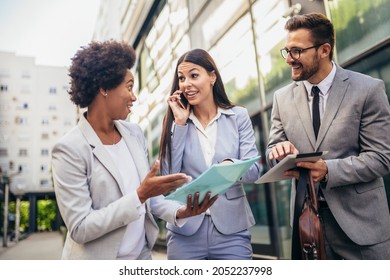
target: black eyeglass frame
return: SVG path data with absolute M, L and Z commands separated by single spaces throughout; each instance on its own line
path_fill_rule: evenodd
M 321 43 L 307 48 L 298 48 L 292 47 L 294 48 L 289 49 L 285 47 L 285 48 L 280 49 L 281 56 L 285 59 L 287 58 L 288 54 L 290 54 L 290 57 L 294 60 L 298 60 L 300 57 L 302 52 L 313 48 L 317 48 L 326 43 Z M 293 52 L 297 53 L 297 58 L 291 53 Z

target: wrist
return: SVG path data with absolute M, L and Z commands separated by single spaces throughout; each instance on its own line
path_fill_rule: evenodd
M 176 125 L 181 126 L 185 126 L 187 122 L 187 119 L 183 120 L 177 119 L 174 120 L 175 124 Z
M 184 214 L 185 206 L 184 206 L 180 208 L 179 208 L 176 213 L 176 219 L 179 219 L 186 218 Z
M 138 187 L 137 191 L 138 198 L 140 201 L 142 205 L 147 199 L 147 197 L 141 192 L 139 188 Z
M 328 171 L 323 178 L 321 180 L 322 183 L 327 183 L 328 181 Z
M 325 166 L 326 171 L 324 176 L 320 181 L 323 183 L 327 183 L 328 181 L 328 167 L 325 161 L 323 161 L 323 162 Z

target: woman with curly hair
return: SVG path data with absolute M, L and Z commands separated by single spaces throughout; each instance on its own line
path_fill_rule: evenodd
M 158 160 L 149 171 L 147 157 L 147 147 L 142 130 L 138 125 L 129 123 L 126 119 L 136 99 L 133 89 L 134 77 L 131 71 L 136 58 L 134 49 L 129 44 L 112 41 L 105 42 L 93 42 L 79 50 L 73 58 L 69 73 L 71 79 L 70 98 L 77 105 L 88 110 L 81 115 L 78 125 L 61 138 L 52 150 L 52 166 L 55 192 L 59 209 L 68 231 L 62 255 L 62 259 L 151 259 L 151 250 L 157 238 L 158 228 L 152 214 L 180 227 L 185 222 L 184 218 L 202 213 L 214 202 L 207 197 L 203 204 L 192 207 L 188 205 L 182 206 L 163 200 L 162 194 L 169 192 L 186 183 L 191 178 L 182 172 L 165 176 L 156 176 L 159 168 Z

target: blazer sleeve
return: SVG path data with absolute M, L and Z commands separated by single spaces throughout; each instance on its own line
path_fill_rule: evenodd
M 383 177 L 390 172 L 390 108 L 388 99 L 385 92 L 385 87 L 383 81 L 377 79 L 367 78 L 363 80 L 364 85 L 359 84 L 359 90 L 367 93 L 363 103 L 360 117 L 358 141 L 359 143 L 359 151 L 354 155 L 338 159 L 331 159 L 327 160 L 329 178 L 327 184 L 327 188 L 336 187 L 342 185 L 347 185 L 356 182 L 369 182 L 379 177 Z
M 270 160 L 269 157 L 269 153 L 270 153 L 273 146 L 280 142 L 286 141 L 288 140 L 285 133 L 280 116 L 279 109 L 278 98 L 278 92 L 275 92 L 273 100 L 273 105 L 271 113 L 271 125 L 267 147 L 265 155 L 267 164 L 270 168 L 277 164 L 277 160 Z
M 245 160 L 253 157 L 258 156 L 258 152 L 252 123 L 249 116 L 247 109 L 243 108 L 239 108 L 242 110 L 237 111 L 237 122 L 239 137 L 239 159 L 233 159 L 234 162 Z M 246 183 L 252 183 L 256 181 L 260 177 L 261 173 L 261 168 L 258 162 L 255 162 L 248 171 L 248 172 L 243 175 L 239 182 Z

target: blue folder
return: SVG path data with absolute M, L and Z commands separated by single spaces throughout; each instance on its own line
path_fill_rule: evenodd
M 198 177 L 190 182 L 177 189 L 172 193 L 166 196 L 165 199 L 174 200 L 178 201 L 184 204 L 187 204 L 187 197 L 190 193 L 193 197 L 196 192 L 200 192 L 199 201 L 201 203 L 209 190 L 211 193 L 211 197 L 223 193 L 243 176 L 255 162 L 259 160 L 260 156 L 258 156 L 253 158 L 234 163 L 224 163 L 214 164 Z

